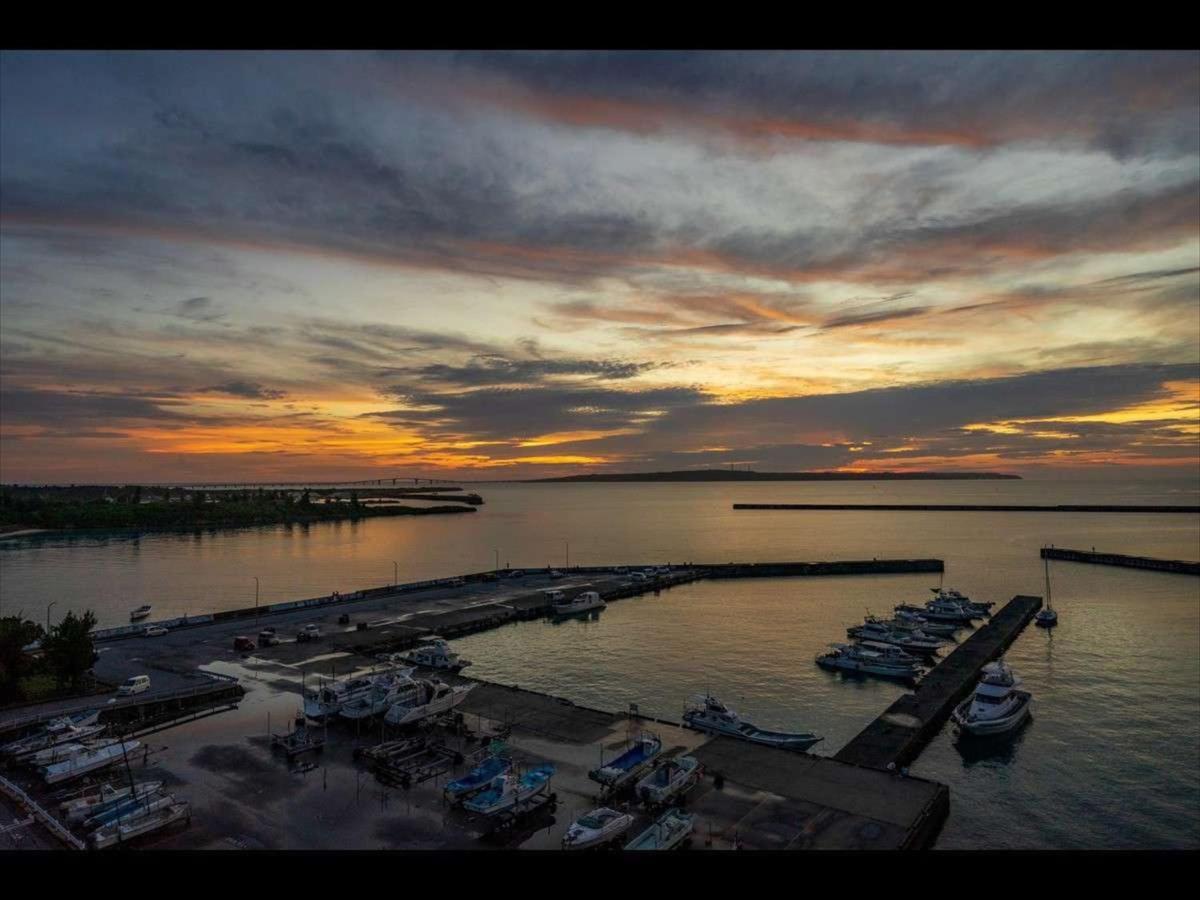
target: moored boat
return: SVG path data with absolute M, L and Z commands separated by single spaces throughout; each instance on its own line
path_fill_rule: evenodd
M 39 771 L 47 784 L 53 784 L 74 779 L 88 773 L 105 767 L 123 758 L 125 754 L 142 745 L 134 739 L 119 744 L 115 743 L 92 751 L 85 751 L 61 762 L 42 767 Z
M 174 803 L 154 811 L 133 821 L 113 824 L 100 829 L 91 835 L 91 841 L 94 848 L 103 849 L 153 832 L 179 821 L 190 819 L 190 805 L 185 801 Z
M 469 660 L 462 659 L 458 654 L 450 650 L 448 643 L 443 639 L 435 637 L 430 639 L 424 644 L 407 652 L 398 658 L 411 665 L 457 672 L 472 664 Z
M 84 752 L 97 750 L 117 742 L 115 738 L 106 739 L 61 743 L 29 755 L 18 757 L 20 763 L 37 767 L 41 767 L 64 761 Z
M 625 846 L 624 850 L 670 850 L 680 846 L 691 836 L 694 828 L 694 815 L 685 813 L 678 809 L 671 809 L 666 812 L 648 828 Z
M 893 645 L 910 654 L 932 655 L 948 643 L 945 639 L 928 636 L 924 632 L 899 629 L 894 629 L 880 620 L 868 620 L 863 626 L 854 626 L 847 629 L 848 637 Z
M 555 600 L 552 607 L 553 616 L 561 618 L 589 613 L 593 611 L 606 608 L 606 603 L 596 591 L 584 591 L 569 599 L 565 598 Z
M 562 849 L 567 850 L 576 850 L 597 847 L 613 842 L 625 834 L 634 822 L 634 817 L 630 814 L 603 807 L 592 811 L 576 820 L 568 829 L 562 840 Z
M 708 694 L 696 699 L 683 715 L 683 724 L 700 731 L 722 734 L 760 744 L 796 751 L 804 751 L 824 738 L 813 733 L 792 733 L 768 731 L 741 720 L 737 713 L 731 710 L 715 697 Z
M 832 644 L 830 652 L 818 656 L 815 661 L 820 667 L 856 674 L 865 674 L 908 682 L 915 681 L 923 670 L 918 659 L 891 645 L 870 641 L 862 641 L 858 645 Z
M 383 713 L 415 687 L 413 680 L 409 676 L 396 673 L 386 673 L 374 678 L 374 685 L 370 691 L 343 704 L 338 713 L 340 717 L 353 721 L 369 718 Z
M 963 734 L 974 736 L 987 736 L 1011 731 L 1021 724 L 1030 713 L 1031 693 L 1015 689 L 1022 681 L 1003 660 L 984 665 L 981 677 L 972 696 L 958 706 L 952 713 L 952 719 Z
M 1056 626 L 1058 622 L 1058 616 L 1051 603 L 1051 593 L 1048 564 L 1049 562 L 1049 557 L 1044 557 L 1045 569 L 1046 597 L 1046 605 L 1043 609 L 1039 610 L 1035 617 L 1035 624 L 1042 627 L 1048 628 Z
M 93 724 L 80 726 L 69 725 L 54 731 L 46 730 L 32 736 L 11 743 L 0 749 L 4 755 L 19 761 L 43 750 L 68 743 L 80 743 L 86 740 L 96 738 L 106 730 L 106 726 Z
M 152 606 L 147 604 L 148 605 L 143 605 L 130 612 L 130 621 L 138 621 L 147 618 L 150 614 L 152 610 Z

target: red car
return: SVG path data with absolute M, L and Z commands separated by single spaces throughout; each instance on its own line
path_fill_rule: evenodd
M 243 636 L 239 636 L 234 638 L 234 650 L 240 652 L 251 651 L 256 649 L 256 644 L 251 638 Z

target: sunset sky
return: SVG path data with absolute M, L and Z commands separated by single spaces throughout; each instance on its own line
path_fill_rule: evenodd
M 1195 474 L 1200 452 L 1200 56 L 1195 53 L 1 53 L 0 67 L 0 482 L 362 479 L 392 475 L 499 478 L 738 465 L 763 470 L 989 469 L 1022 474 L 1100 472 L 1119 465 L 1143 474 Z

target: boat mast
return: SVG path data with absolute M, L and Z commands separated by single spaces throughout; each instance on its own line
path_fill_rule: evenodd
M 1051 598 L 1051 592 L 1048 565 L 1049 557 L 1044 555 L 1046 591 L 1047 605 L 1047 609 L 1052 609 Z

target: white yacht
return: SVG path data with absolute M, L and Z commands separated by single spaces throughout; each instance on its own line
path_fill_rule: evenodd
M 344 705 L 369 695 L 374 689 L 379 673 L 344 678 L 336 680 L 326 679 L 317 687 L 308 689 L 305 693 L 304 702 L 304 713 L 308 718 L 318 721 L 338 714 Z M 412 669 L 391 673 L 403 676 L 411 675 Z
M 628 813 L 624 813 L 608 808 L 599 808 L 588 813 L 571 824 L 562 840 L 562 849 L 567 850 L 583 849 L 605 845 L 623 836 L 634 823 L 634 817 Z
M 982 675 L 973 695 L 957 707 L 952 714 L 953 720 L 965 734 L 977 736 L 992 735 L 1012 730 L 1022 723 L 1029 714 L 1031 695 L 1025 691 L 1015 690 L 1022 681 L 1003 660 L 984 665 Z
M 869 640 L 896 646 L 908 653 L 915 654 L 932 655 L 948 643 L 946 640 L 928 635 L 921 631 L 895 629 L 882 620 L 870 616 L 864 625 L 847 628 L 848 637 Z
M 64 761 L 41 767 L 40 772 L 46 783 L 51 784 L 67 781 L 112 764 L 123 757 L 129 752 L 137 749 L 142 744 L 134 739 L 120 744 L 112 744 L 92 750 L 84 750 Z
M 432 637 L 424 644 L 407 652 L 400 657 L 401 660 L 415 666 L 446 670 L 456 672 L 472 664 L 469 660 L 462 659 L 458 654 L 450 650 L 448 643 L 444 639 L 437 637 Z
M 839 670 L 857 674 L 866 674 L 906 681 L 915 681 L 922 671 L 922 667 L 918 659 L 892 645 L 871 641 L 863 641 L 855 645 L 833 644 L 829 653 L 816 657 L 816 663 L 823 668 Z
M 569 599 L 563 598 L 555 600 L 553 606 L 553 615 L 557 617 L 564 617 L 588 613 L 592 611 L 606 608 L 606 603 L 596 591 L 585 591 Z
M 441 681 L 421 679 L 415 679 L 402 698 L 388 709 L 384 720 L 389 724 L 399 726 L 413 724 L 448 711 L 462 702 L 475 685 L 459 685 L 451 686 Z
M 143 619 L 149 616 L 152 610 L 152 605 L 143 605 L 134 610 L 131 611 L 130 616 L 131 622 Z
M 767 731 L 742 721 L 738 715 L 713 696 L 707 694 L 696 699 L 683 715 L 683 722 L 690 727 L 700 731 L 722 734 L 756 743 L 797 751 L 804 751 L 824 738 L 812 733 L 787 733 Z
M 959 627 L 956 623 L 934 623 L 920 614 L 903 609 L 896 611 L 894 619 L 890 620 L 890 624 L 897 628 L 909 630 L 920 630 L 931 636 L 953 638 Z
M 369 718 L 385 712 L 415 685 L 407 672 L 384 673 L 376 677 L 372 689 L 368 692 L 344 703 L 338 712 L 339 716 L 352 721 Z

